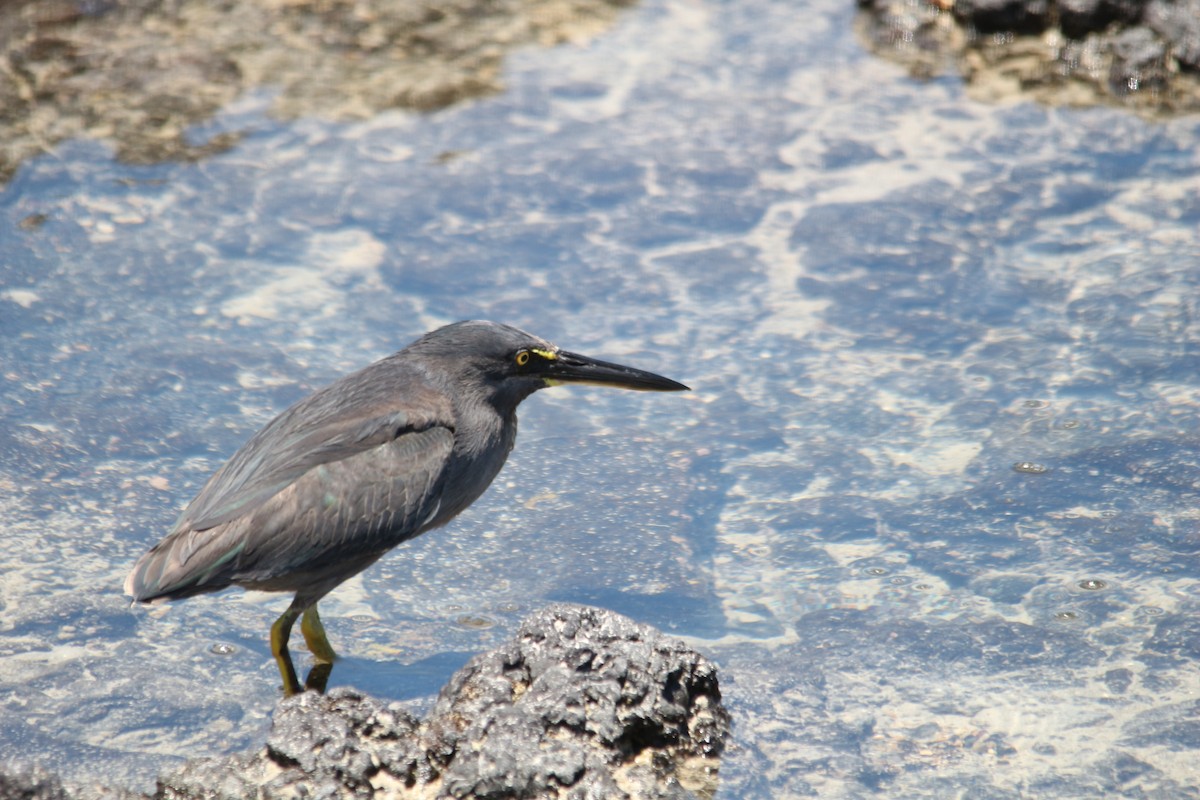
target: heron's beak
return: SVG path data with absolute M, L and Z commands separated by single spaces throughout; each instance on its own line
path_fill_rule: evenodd
M 686 391 L 689 387 L 668 378 L 643 370 L 598 360 L 565 351 L 557 351 L 554 358 L 545 364 L 543 378 L 549 386 L 568 383 L 587 383 L 643 391 Z

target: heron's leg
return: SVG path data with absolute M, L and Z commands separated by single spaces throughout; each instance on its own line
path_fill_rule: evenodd
M 324 627 L 320 619 L 316 602 L 304 612 L 301 623 L 301 628 L 306 644 L 318 663 L 331 663 L 336 659 L 337 655 L 328 641 Z
M 296 674 L 287 645 L 294 622 L 301 615 L 302 611 L 294 602 L 276 621 L 272 626 L 270 640 L 271 650 L 281 675 L 285 697 L 300 693 L 302 689 L 297 679 Z
M 333 664 L 328 662 L 319 662 L 314 664 L 306 677 L 304 687 L 306 691 L 314 691 L 320 694 L 324 694 L 333 668 Z

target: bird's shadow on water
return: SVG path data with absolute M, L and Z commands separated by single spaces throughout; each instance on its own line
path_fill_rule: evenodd
M 412 663 L 403 663 L 392 661 L 380 661 L 350 656 L 339 657 L 334 664 L 326 686 L 326 691 L 339 687 L 350 687 L 383 700 L 409 701 L 436 696 L 455 672 L 463 667 L 477 653 L 448 651 L 436 654 Z M 313 665 L 307 662 L 301 667 L 307 676 Z

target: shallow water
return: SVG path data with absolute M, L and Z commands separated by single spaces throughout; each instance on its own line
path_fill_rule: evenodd
M 340 662 L 331 679 L 421 707 L 468 656 L 504 640 L 523 614 L 553 599 L 600 604 L 684 637 L 719 662 L 736 732 L 722 766 L 720 797 L 1200 797 L 1200 552 L 1196 229 L 1200 213 L 1200 120 L 1146 121 L 1118 110 L 978 105 L 951 79 L 920 83 L 864 52 L 851 32 L 852 8 L 827 0 L 798 13 L 789 3 L 643 3 L 589 43 L 522 51 L 508 63 L 507 92 L 429 115 L 389 112 L 360 123 L 272 120 L 268 92 L 240 99 L 204 131 L 251 130 L 233 151 L 196 163 L 132 167 L 112 161 L 104 145 L 76 140 L 24 165 L 0 196 L 0 745 L 7 758 L 141 789 L 178 758 L 242 750 L 261 742 L 278 689 L 265 638 L 284 598 L 233 592 L 148 611 L 128 608 L 119 586 L 132 560 L 160 537 L 207 476 L 259 426 L 306 392 L 455 318 L 493 318 L 522 326 L 571 349 L 660 371 L 695 387 L 684 397 L 559 388 L 526 402 L 518 448 L 491 492 L 450 527 L 404 546 L 321 604 Z

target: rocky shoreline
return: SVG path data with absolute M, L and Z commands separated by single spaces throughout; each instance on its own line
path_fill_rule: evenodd
M 450 679 L 426 719 L 418 719 L 397 702 L 389 704 L 342 686 L 323 696 L 310 691 L 278 702 L 268 740 L 257 751 L 233 756 L 193 760 L 160 778 L 152 796 L 107 787 L 65 787 L 54 775 L 38 770 L 0 775 L 0 799 L 23 800 L 202 800 L 298 797 L 331 798 L 400 797 L 439 798 L 636 798 L 642 800 L 710 798 L 716 790 L 719 759 L 729 732 L 729 716 L 722 704 L 715 665 L 680 641 L 608 610 L 559 603 L 528 616 L 510 642 L 474 658 Z
M 216 129 L 198 138 L 187 129 L 207 124 L 240 95 L 265 88 L 275 94 L 271 113 L 283 119 L 313 116 L 344 120 L 368 118 L 388 109 L 432 110 L 500 90 L 503 60 L 517 47 L 584 39 L 607 29 L 634 0 L 457 0 L 451 3 L 422 0 L 397 6 L 384 2 L 269 0 L 213 3 L 138 0 L 122 3 L 78 3 L 67 0 L 18 0 L 0 5 L 0 184 L 10 179 L 22 161 L 76 136 L 111 141 L 119 160 L 136 164 L 199 160 L 233 147 L 245 132 Z M 875 54 L 902 63 L 917 77 L 959 71 L 976 99 L 994 101 L 1025 97 L 1056 105 L 1120 104 L 1159 114 L 1200 110 L 1200 0 L 859 0 L 859 33 Z
M 1032 99 L 1045 104 L 1081 107 L 1099 104 L 1121 105 L 1146 114 L 1192 113 L 1200 109 L 1200 0 L 883 0 L 857 0 L 861 11 L 858 32 L 875 54 L 903 64 L 919 78 L 959 71 L 972 98 L 991 103 Z

